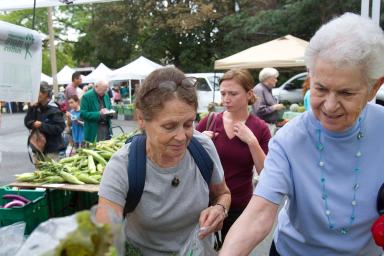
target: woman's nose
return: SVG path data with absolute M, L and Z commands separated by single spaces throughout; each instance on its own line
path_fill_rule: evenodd
M 324 106 L 326 111 L 331 112 L 335 112 L 339 107 L 339 102 L 337 96 L 333 94 L 331 94 L 325 98 Z

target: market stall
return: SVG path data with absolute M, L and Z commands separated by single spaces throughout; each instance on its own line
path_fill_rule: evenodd
M 69 157 L 64 158 L 58 161 L 54 161 L 49 159 L 37 163 L 37 169 L 33 172 L 18 174 L 15 181 L 0 189 L 0 223 L 0 227 L 9 225 L 18 221 L 22 221 L 26 222 L 26 234 L 30 233 L 41 223 L 51 218 L 71 215 L 79 211 L 90 208 L 98 203 L 98 197 L 99 183 L 106 165 L 112 154 L 121 148 L 124 144 L 127 138 L 134 134 L 121 134 L 107 141 L 101 141 L 91 145 L 87 148 L 80 149 L 77 153 Z M 32 217 L 33 213 L 38 213 L 38 217 Z

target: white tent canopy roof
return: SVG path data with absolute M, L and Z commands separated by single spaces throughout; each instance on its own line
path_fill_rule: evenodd
M 66 65 L 57 73 L 57 78 L 58 84 L 68 84 L 72 82 L 72 75 L 75 71 L 75 70 Z
M 36 0 L 36 8 L 44 7 L 59 6 L 70 4 L 77 4 L 98 3 L 105 2 L 120 1 L 118 0 Z M 34 0 L 1 0 L 0 3 L 0 11 L 6 11 L 24 9 L 33 9 L 34 5 Z
M 292 67 L 305 66 L 304 59 L 304 54 L 305 50 L 308 45 L 307 41 L 295 37 L 291 35 L 287 35 L 276 39 L 250 48 L 225 58 L 215 61 L 214 69 L 221 70 L 235 68 L 249 68 L 247 69 L 270 67 Z
M 164 67 L 142 56 L 141 57 L 122 67 L 111 72 L 109 76 L 109 80 L 123 80 L 136 79 L 140 80 L 141 79 L 145 79 L 151 72 L 155 70 Z
M 49 76 L 43 73 L 41 73 L 41 81 L 44 81 L 51 85 L 53 84 L 53 80 L 52 77 Z
M 82 79 L 83 81 L 81 82 L 86 83 L 95 83 L 99 81 L 100 80 L 107 80 L 108 76 L 111 72 L 112 70 L 110 69 L 102 63 L 100 63 L 95 70 L 94 70 L 89 74 Z

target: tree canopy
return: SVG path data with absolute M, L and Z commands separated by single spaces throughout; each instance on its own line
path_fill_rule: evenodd
M 289 34 L 308 40 L 319 27 L 330 19 L 345 12 L 360 13 L 360 0 L 354 0 L 245 0 L 228 0 L 216 1 L 196 0 L 192 1 L 184 0 L 169 0 L 165 1 L 147 0 L 123 0 L 125 1 L 88 5 L 76 5 L 57 8 L 55 14 L 55 37 L 59 44 L 57 48 L 58 69 L 65 65 L 76 66 L 86 65 L 95 66 L 102 62 L 112 68 L 118 68 L 128 63 L 141 55 L 161 64 L 173 64 L 187 72 L 205 72 L 213 70 L 213 64 L 216 59 L 225 57 L 252 46 Z M 32 21 L 32 10 L 22 10 L 0 15 L 0 19 L 16 24 L 31 27 Z M 36 29 L 47 35 L 47 9 L 38 9 L 36 13 Z M 43 57 L 43 71 L 50 74 L 50 67 L 46 42 Z M 77 41 L 72 41 L 67 36 L 70 31 L 77 31 L 79 36 Z

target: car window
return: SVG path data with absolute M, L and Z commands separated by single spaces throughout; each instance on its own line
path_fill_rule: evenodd
M 219 83 L 221 77 L 217 76 L 210 76 L 206 78 L 209 80 L 210 84 L 214 86 L 215 89 L 213 90 L 218 91 L 220 90 Z
M 197 78 L 197 82 L 196 89 L 200 91 L 211 91 L 211 90 L 207 82 L 204 78 Z
M 294 89 L 302 89 L 304 81 L 305 81 L 306 77 L 304 76 L 305 77 L 301 77 L 290 82 L 293 85 L 289 88 Z

